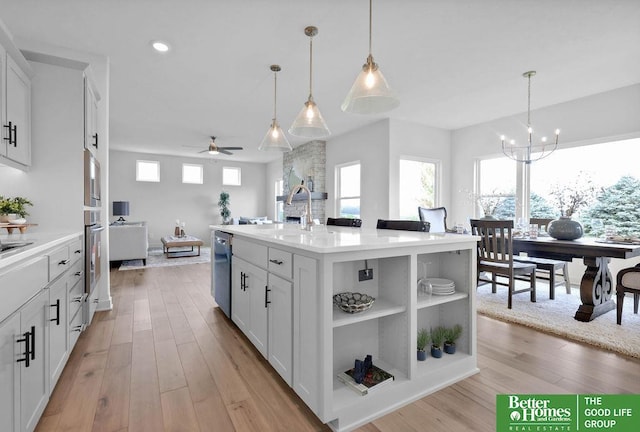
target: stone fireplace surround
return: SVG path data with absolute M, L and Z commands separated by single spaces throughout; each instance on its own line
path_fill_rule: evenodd
M 291 188 L 297 185 L 301 176 L 304 176 L 304 184 L 307 185 L 310 176 L 313 182 L 313 192 L 326 192 L 326 141 L 314 140 L 297 147 L 290 152 L 284 153 L 283 158 L 283 177 L 284 201 L 288 196 Z M 305 200 L 293 201 L 291 206 L 284 205 L 284 212 L 285 218 L 290 217 L 299 217 L 305 214 L 305 206 L 308 200 L 304 199 Z M 314 219 L 318 219 L 324 225 L 326 218 L 326 198 L 312 200 L 312 215 Z M 307 172 L 299 173 L 300 169 Z

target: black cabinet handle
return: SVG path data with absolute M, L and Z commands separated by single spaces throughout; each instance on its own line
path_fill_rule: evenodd
M 5 128 L 8 128 L 9 132 L 9 134 L 8 138 L 2 138 L 6 141 L 10 141 L 9 142 L 10 145 L 14 145 L 14 147 L 17 147 L 17 125 L 13 125 L 11 121 L 10 121 L 8 125 L 4 125 Z
M 268 285 L 265 285 L 265 307 L 266 309 L 271 302 L 271 301 L 268 300 L 268 294 L 271 290 L 268 287 Z
M 83 273 L 82 271 L 77 271 L 79 272 L 75 272 L 74 275 L 78 277 L 81 277 Z
M 282 265 L 283 263 L 283 261 L 275 259 L 270 259 L 269 261 L 272 263 L 279 265 Z
M 60 324 L 60 299 L 57 299 L 55 304 L 49 306 L 51 307 L 55 307 L 56 309 L 56 317 L 49 320 L 52 322 L 55 322 L 58 327 Z
M 17 360 L 17 362 L 25 362 L 25 367 L 29 367 L 30 365 L 30 358 L 29 353 L 31 334 L 30 332 L 26 332 L 22 335 L 25 337 L 16 340 L 17 343 L 25 342 L 25 346 L 24 357 Z
M 93 135 L 92 136 L 95 140 L 95 141 L 92 145 L 97 148 L 98 148 L 98 133 L 96 133 Z
M 248 274 L 241 272 L 241 289 L 246 292 L 247 286 L 248 288 L 247 283 Z
M 14 147 L 17 147 L 17 125 L 14 125 L 13 130 L 14 128 L 13 135 L 13 143 Z
M 31 360 L 34 360 L 35 358 L 35 326 L 32 326 L 31 329 L 31 347 L 30 352 Z
M 66 265 L 70 262 L 68 261 L 70 260 L 66 259 L 64 260 L 63 260 L 59 262 L 58 261 L 58 265 Z
M 73 302 L 81 303 L 83 299 L 83 296 L 76 296 L 78 297 L 74 297 L 72 301 Z
M 73 252 L 76 254 L 81 254 L 82 252 L 82 250 L 80 249 L 76 250 Z

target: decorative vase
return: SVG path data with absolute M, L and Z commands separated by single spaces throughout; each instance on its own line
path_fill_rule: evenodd
M 0 214 L 0 222 L 7 223 L 8 223 L 12 220 L 14 220 L 18 218 L 18 215 L 16 214 Z
M 443 348 L 445 353 L 450 354 L 455 354 L 456 350 L 456 344 L 452 342 L 445 342 Z
M 548 235 L 559 240 L 574 240 L 583 236 L 583 228 L 579 222 L 573 220 L 569 217 L 565 216 L 561 216 L 560 218 L 550 222 L 547 228 Z
M 427 357 L 427 352 L 424 350 L 418 350 L 417 353 L 417 360 L 420 361 L 425 361 Z
M 439 347 L 432 346 L 431 349 L 431 355 L 435 358 L 441 358 L 442 356 L 442 349 Z

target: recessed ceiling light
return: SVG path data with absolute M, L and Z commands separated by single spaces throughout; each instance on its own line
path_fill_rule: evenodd
M 160 41 L 153 41 L 152 43 L 152 47 L 157 51 L 163 53 L 169 51 L 170 48 L 168 44 L 164 42 Z

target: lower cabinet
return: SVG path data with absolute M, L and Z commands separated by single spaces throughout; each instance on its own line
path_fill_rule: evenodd
M 272 365 L 288 384 L 292 385 L 292 283 L 238 257 L 234 257 L 233 262 L 232 291 L 232 320 L 250 340 L 258 350 Z
M 69 348 L 68 317 L 68 278 L 64 277 L 53 283 L 48 289 L 49 293 L 49 316 L 48 320 L 49 328 L 49 391 L 52 392 L 60 376 L 68 358 Z
M 16 313 L 0 324 L 0 384 L 0 419 L 2 419 L 2 427 L 9 432 L 20 432 L 20 375 L 21 367 L 17 360 L 23 358 L 26 347 L 24 343 L 20 343 L 16 342 L 16 335 L 20 335 L 20 313 Z

